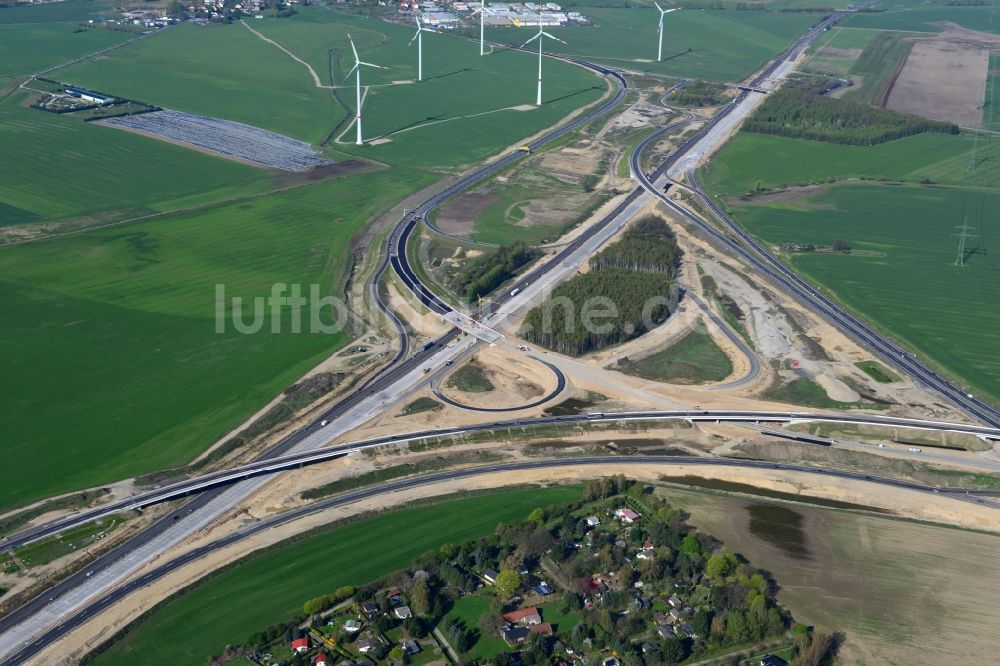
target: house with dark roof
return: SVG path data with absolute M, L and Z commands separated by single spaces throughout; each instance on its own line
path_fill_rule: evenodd
M 533 588 L 534 591 L 540 595 L 545 596 L 549 595 L 553 593 L 553 589 L 544 581 L 543 581 Z
M 498 572 L 492 569 L 485 569 L 482 574 L 485 581 L 490 584 L 494 584 L 498 575 Z
M 411 639 L 407 639 L 401 642 L 401 646 L 405 652 L 409 655 L 413 655 L 419 653 L 421 650 L 420 644 L 415 640 Z
M 530 634 L 529 628 L 519 626 L 517 627 L 508 627 L 501 632 L 502 637 L 509 646 L 514 647 L 524 643 Z
M 760 661 L 760 666 L 787 666 L 787 662 L 783 659 L 772 655 L 765 655 Z
M 379 609 L 377 605 L 373 603 L 369 602 L 365 602 L 361 604 L 361 610 L 368 618 L 372 618 L 379 614 Z

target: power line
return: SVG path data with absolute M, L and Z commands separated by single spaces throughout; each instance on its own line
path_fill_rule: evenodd
M 955 227 L 956 233 L 952 235 L 959 237 L 959 242 L 955 265 L 960 267 L 965 265 L 965 255 L 966 241 L 970 239 L 977 239 L 978 235 L 975 227 L 970 227 L 967 223 L 963 223 L 963 225 Z

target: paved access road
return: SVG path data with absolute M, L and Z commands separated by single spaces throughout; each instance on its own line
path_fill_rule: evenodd
M 918 483 L 859 473 L 814 468 L 797 465 L 745 460 L 663 456 L 602 456 L 516 462 L 442 472 L 397 480 L 347 493 L 265 519 L 168 561 L 136 579 L 115 588 L 106 595 L 89 603 L 79 610 L 65 617 L 42 636 L 24 645 L 0 661 L 0 666 L 20 664 L 56 640 L 85 623 L 88 619 L 133 593 L 179 569 L 220 549 L 272 528 L 327 509 L 348 505 L 369 498 L 413 488 L 432 485 L 439 482 L 491 474 L 537 469 L 617 465 L 660 466 L 666 467 L 691 464 L 751 469 L 771 469 L 825 477 L 862 481 L 883 486 L 943 495 L 970 502 L 1000 508 L 1000 502 L 989 498 L 941 490 Z
M 963 433 L 1000 441 L 1000 429 L 968 424 L 903 418 L 879 415 L 759 410 L 695 410 L 617 412 L 524 418 L 448 428 L 440 428 L 386 436 L 300 452 L 215 472 L 167 485 L 130 498 L 66 517 L 13 535 L 0 545 L 0 553 L 8 551 L 114 513 L 141 508 L 256 477 L 330 460 L 361 450 L 387 445 L 398 445 L 426 439 L 543 426 L 589 423 L 625 423 L 633 421 L 664 421 L 758 423 L 820 422 L 859 425 L 873 425 L 940 432 Z M 190 507 L 186 506 L 171 514 L 170 521 L 189 512 Z M 8 617 L 0 618 L 0 632 L 7 627 Z
M 420 298 L 440 314 L 447 306 L 416 280 L 407 262 L 404 244 L 417 218 L 405 217 L 393 230 L 386 242 L 382 260 L 369 287 L 375 303 L 385 312 L 399 333 L 400 349 L 390 363 L 303 428 L 282 439 L 259 458 L 257 462 L 265 462 L 296 450 L 317 448 L 339 435 L 375 415 L 380 406 L 398 400 L 404 392 L 423 381 L 421 367 L 439 365 L 452 354 L 461 352 L 470 345 L 458 341 L 459 330 L 453 328 L 407 358 L 410 348 L 405 326 L 383 300 L 377 283 L 389 268 L 399 268 L 402 277 Z M 171 547 L 227 510 L 258 488 L 267 479 L 248 475 L 245 483 L 209 490 L 94 561 L 86 572 L 81 571 L 66 578 L 0 620 L 0 655 L 6 654 L 28 636 L 42 632 L 54 619 L 71 612 L 86 600 L 119 582 L 146 558 Z M 614 94 L 602 104 L 537 139 L 529 144 L 533 150 L 561 137 L 613 108 L 623 98 L 626 82 L 622 76 L 602 66 L 573 61 L 612 79 L 615 89 Z M 522 153 L 513 153 L 473 172 L 421 204 L 417 209 L 423 216 L 445 201 L 520 158 Z

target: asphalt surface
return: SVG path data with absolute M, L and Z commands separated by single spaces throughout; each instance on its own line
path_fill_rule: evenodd
M 816 422 L 874 425 L 942 432 L 956 432 L 1000 440 L 1000 429 L 975 425 L 864 414 L 828 414 L 811 412 L 754 410 L 692 410 L 600 413 L 524 418 L 448 428 L 439 428 L 379 437 L 285 455 L 203 475 L 174 483 L 87 511 L 75 514 L 11 535 L 8 540 L 0 543 L 0 553 L 19 548 L 27 544 L 115 513 L 141 508 L 196 493 L 212 494 L 211 490 L 250 478 L 326 461 L 360 450 L 387 445 L 397 445 L 424 439 L 530 427 L 590 423 L 681 420 L 695 422 L 773 423 Z M 175 516 L 186 516 L 192 506 L 188 504 L 172 512 L 165 520 L 173 522 Z M 8 626 L 8 615 L 0 619 L 0 632 Z
M 439 482 L 491 474 L 536 469 L 615 465 L 657 465 L 670 466 L 694 464 L 727 467 L 789 471 L 825 477 L 862 481 L 879 485 L 947 496 L 964 501 L 1000 508 L 1000 503 L 987 497 L 975 496 L 964 493 L 945 491 L 918 483 L 859 473 L 819 469 L 796 465 L 755 461 L 690 457 L 642 456 L 602 456 L 551 460 L 525 461 L 443 472 L 398 480 L 348 493 L 265 519 L 168 561 L 134 580 L 117 587 L 80 610 L 64 618 L 43 635 L 26 644 L 0 662 L 0 666 L 20 664 L 71 631 L 87 622 L 89 618 L 112 606 L 133 593 L 183 567 L 227 546 L 308 515 L 385 494 L 434 484 Z
M 405 217 L 393 230 L 385 242 L 385 251 L 369 288 L 375 302 L 391 320 L 399 335 L 401 345 L 392 362 L 363 382 L 353 391 L 314 419 L 310 424 L 282 439 L 258 458 L 256 462 L 265 462 L 281 456 L 324 428 L 323 424 L 342 417 L 364 400 L 391 386 L 426 363 L 430 358 L 459 336 L 458 328 L 451 329 L 407 358 L 410 349 L 405 326 L 384 300 L 378 285 L 388 269 L 392 268 L 415 294 L 434 311 L 442 314 L 452 309 L 419 281 L 409 265 L 405 250 L 406 242 L 417 221 L 449 199 L 523 157 L 523 153 L 512 153 L 471 173 L 419 205 L 413 215 Z M 208 506 L 225 491 L 224 487 L 210 489 L 124 542 L 93 562 L 87 569 L 67 577 L 25 604 L 0 619 L 0 635 L 18 625 L 87 581 L 89 572 L 95 575 Z M 599 106 L 528 144 L 534 150 L 561 137 L 611 109 L 623 98 L 626 82 L 621 75 L 601 66 L 573 60 L 578 64 L 611 78 L 616 84 L 616 92 Z
M 453 308 L 420 283 L 408 262 L 404 245 L 417 222 L 442 203 L 521 158 L 522 153 L 513 153 L 472 173 L 426 201 L 396 226 L 386 241 L 387 250 L 371 287 L 375 300 L 389 315 L 400 334 L 402 345 L 393 362 L 374 375 L 304 428 L 283 439 L 258 459 L 261 464 L 283 456 L 294 446 L 323 428 L 321 423 L 339 418 L 363 400 L 390 386 L 420 366 L 459 335 L 458 329 L 452 329 L 407 359 L 408 347 L 405 329 L 399 319 L 383 301 L 377 285 L 379 280 L 391 266 L 428 307 L 442 315 Z M 967 396 L 888 341 L 879 338 L 889 352 L 878 355 L 937 390 L 983 421 L 994 426 L 1000 424 L 1000 416 L 993 408 Z M 565 259 L 585 241 L 608 225 L 645 191 L 649 191 L 652 181 L 667 171 L 704 133 L 725 116 L 728 111 L 712 119 L 706 127 L 648 176 L 634 171 L 644 182 L 605 218 L 547 262 L 511 286 L 517 288 L 530 283 L 532 279 Z M 221 493 L 223 489 L 213 489 L 200 495 L 94 562 L 86 571 L 96 571 L 118 560 L 208 504 Z M 612 108 L 624 96 L 625 80 L 612 70 L 577 59 L 566 58 L 618 81 L 617 92 L 597 108 L 529 144 L 533 150 L 564 135 Z M 82 571 L 67 578 L 35 599 L 0 620 L 0 633 L 19 623 L 86 579 L 86 572 Z M 835 13 L 798 40 L 751 83 L 755 87 L 780 65 L 797 54 L 824 29 L 841 18 L 843 13 Z M 779 263 L 777 268 L 766 273 L 789 274 L 778 281 L 795 294 L 813 295 L 806 303 L 826 301 Z M 739 245 L 680 209 L 681 214 L 714 235 L 741 255 L 751 256 Z M 98 610 L 91 605 L 71 616 L 78 619 Z M 1 663 L 17 663 L 18 656 L 30 656 L 30 647 Z M 893 351 L 899 351 L 901 364 L 890 355 Z M 661 130 L 671 129 L 691 121 L 686 120 Z M 264 473 L 257 471 L 247 473 L 242 478 Z M 738 237 L 747 235 L 733 225 Z M 46 631 L 44 642 L 55 638 Z M 742 92 L 737 102 L 752 92 Z M 651 194 L 666 199 L 653 188 Z M 765 258 L 760 267 L 768 268 Z M 325 450 L 324 455 L 336 455 Z
M 696 294 L 689 290 L 685 290 L 685 298 L 690 298 L 701 310 L 721 331 L 726 337 L 739 351 L 747 359 L 748 367 L 746 372 L 743 376 L 709 387 L 711 390 L 724 390 L 736 388 L 748 384 L 757 378 L 761 369 L 760 361 L 754 350 L 750 348 L 745 339 L 737 332 Z

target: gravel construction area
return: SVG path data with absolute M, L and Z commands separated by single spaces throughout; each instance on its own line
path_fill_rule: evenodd
M 333 164 L 308 143 L 273 132 L 233 121 L 170 110 L 164 110 L 144 114 L 111 118 L 100 122 L 107 125 L 143 133 L 158 138 L 186 145 L 218 155 L 264 167 L 294 172 L 300 172 Z

